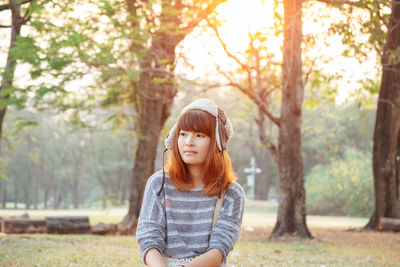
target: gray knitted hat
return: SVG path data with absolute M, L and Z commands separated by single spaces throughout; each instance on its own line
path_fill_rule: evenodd
M 181 115 L 185 113 L 190 110 L 201 110 L 206 112 L 210 114 L 216 118 L 216 140 L 219 151 L 227 150 L 227 143 L 228 139 L 232 136 L 233 132 L 233 128 L 231 123 L 229 119 L 225 116 L 225 112 L 220 108 L 212 101 L 206 98 L 202 98 L 194 101 L 187 106 L 181 111 Z M 177 123 L 171 129 L 165 141 L 165 147 L 169 150 L 171 150 L 176 132 Z

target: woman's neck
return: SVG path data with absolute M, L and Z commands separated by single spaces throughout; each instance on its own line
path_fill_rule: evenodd
M 189 169 L 190 177 L 193 189 L 198 188 L 200 188 L 204 187 L 203 181 L 204 173 L 205 173 L 204 166 L 189 166 L 188 169 Z

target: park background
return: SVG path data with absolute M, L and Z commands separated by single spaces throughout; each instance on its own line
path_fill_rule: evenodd
M 147 180 L 147 172 L 161 169 L 163 141 L 183 107 L 198 97 L 209 97 L 225 110 L 234 125 L 234 135 L 229 142 L 229 153 L 240 183 L 250 197 L 244 217 L 244 232 L 237 251 L 231 256 L 233 265 L 245 264 L 248 252 L 254 266 L 277 264 L 322 264 L 397 265 L 400 259 L 393 251 L 400 248 L 398 234 L 351 232 L 342 231 L 364 227 L 373 215 L 375 206 L 372 158 L 374 129 L 383 68 L 381 63 L 391 11 L 392 1 L 365 1 L 341 3 L 334 1 L 305 1 L 302 5 L 301 74 L 300 90 L 304 97 L 301 102 L 301 150 L 308 226 L 316 241 L 295 240 L 290 243 L 269 243 L 268 238 L 277 219 L 280 185 L 277 150 L 280 128 L 272 121 L 279 116 L 283 104 L 282 87 L 285 75 L 281 65 L 287 51 L 283 46 L 284 4 L 300 1 L 275 1 L 230 0 L 226 1 L 138 1 L 134 8 L 122 1 L 24 1 L 20 8 L 27 19 L 21 26 L 21 31 L 10 49 L 11 28 L 1 27 L 0 32 L 2 80 L 1 109 L 7 112 L 2 123 L 0 165 L 0 216 L 19 215 L 25 211 L 31 216 L 80 214 L 90 216 L 91 222 L 129 223 L 132 219 L 132 194 L 143 189 L 143 183 L 135 187 L 135 182 Z M 29 252 L 30 248 L 47 251 L 55 244 L 81 244 L 89 256 L 75 255 L 74 249 L 48 259 L 47 266 L 61 260 L 60 265 L 90 263 L 98 252 L 88 252 L 92 243 L 101 242 L 99 237 L 22 236 L 3 236 L 0 245 L 6 247 L 0 259 L 9 264 L 32 265 L 43 260 L 37 253 Z M 159 141 L 154 146 L 154 160 L 145 171 L 135 170 L 140 146 L 148 137 L 143 131 L 144 120 L 159 125 Z M 123 248 L 121 265 L 133 263 L 128 251 L 137 249 L 131 239 L 115 237 L 112 242 Z M 254 201 L 244 170 L 249 167 L 252 156 L 261 172 L 255 176 Z M 1 25 L 11 25 L 10 5 L 19 1 L 1 1 Z M 162 55 L 146 65 L 146 52 L 158 53 L 161 46 L 174 55 Z M 375 252 L 370 244 L 362 244 L 369 236 L 378 242 Z M 161 106 L 159 122 L 157 113 L 144 115 L 146 107 L 156 110 Z M 26 242 L 32 242 L 19 254 L 12 250 Z M 396 65 L 399 50 L 393 49 L 391 64 Z M 142 82 L 144 73 L 153 73 L 147 84 Z M 175 46 L 161 42 L 166 35 Z M 140 259 L 136 250 L 133 262 L 139 264 Z M 354 236 L 355 248 L 351 250 L 350 236 Z M 193 6 L 179 9 L 178 2 Z M 93 265 L 113 265 L 106 260 Z M 10 54 L 15 66 L 8 69 Z M 381 239 L 389 240 L 386 246 L 379 243 Z M 328 240 L 335 249 L 327 249 Z M 335 235 L 344 237 L 336 243 Z M 140 15 L 133 17 L 132 8 Z

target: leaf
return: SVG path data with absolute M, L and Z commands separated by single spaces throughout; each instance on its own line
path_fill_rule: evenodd
M 24 129 L 28 127 L 37 127 L 38 125 L 38 121 L 26 120 L 26 118 L 17 118 L 17 120 L 16 124 L 17 128 L 14 132 L 14 133 L 12 134 L 17 135 Z

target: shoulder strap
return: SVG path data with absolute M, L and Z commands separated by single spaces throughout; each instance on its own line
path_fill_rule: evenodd
M 222 193 L 221 196 L 221 198 L 217 199 L 217 201 L 214 209 L 213 222 L 213 228 L 214 228 L 217 222 L 220 212 L 225 195 L 225 193 Z

